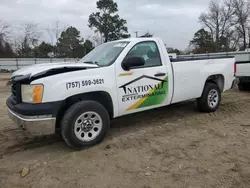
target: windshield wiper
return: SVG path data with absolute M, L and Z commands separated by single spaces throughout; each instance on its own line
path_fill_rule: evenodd
M 94 64 L 98 66 L 99 66 L 98 63 L 99 62 L 87 61 L 82 63 L 90 64 Z

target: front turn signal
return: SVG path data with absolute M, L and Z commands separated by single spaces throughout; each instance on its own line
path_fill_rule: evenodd
M 41 103 L 42 102 L 43 92 L 43 85 L 34 85 L 33 88 L 33 93 L 32 97 L 33 99 L 33 103 Z

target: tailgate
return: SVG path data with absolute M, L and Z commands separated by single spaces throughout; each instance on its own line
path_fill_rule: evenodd
M 239 77 L 246 76 L 250 76 L 250 61 L 245 61 L 247 62 L 237 62 L 236 65 L 237 69 L 236 70 L 236 76 Z

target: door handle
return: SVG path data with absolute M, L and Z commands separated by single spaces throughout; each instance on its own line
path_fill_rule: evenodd
M 161 77 L 166 75 L 166 73 L 158 73 L 153 76 L 157 77 Z

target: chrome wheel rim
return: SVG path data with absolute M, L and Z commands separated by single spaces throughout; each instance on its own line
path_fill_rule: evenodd
M 209 107 L 214 108 L 217 106 L 219 99 L 219 94 L 217 90 L 213 89 L 209 92 L 208 97 L 208 103 Z
M 74 131 L 75 134 L 78 139 L 82 141 L 87 142 L 94 140 L 100 133 L 102 128 L 103 123 L 101 118 L 100 115 L 95 112 L 89 111 L 90 112 L 86 112 L 80 115 L 75 122 Z

